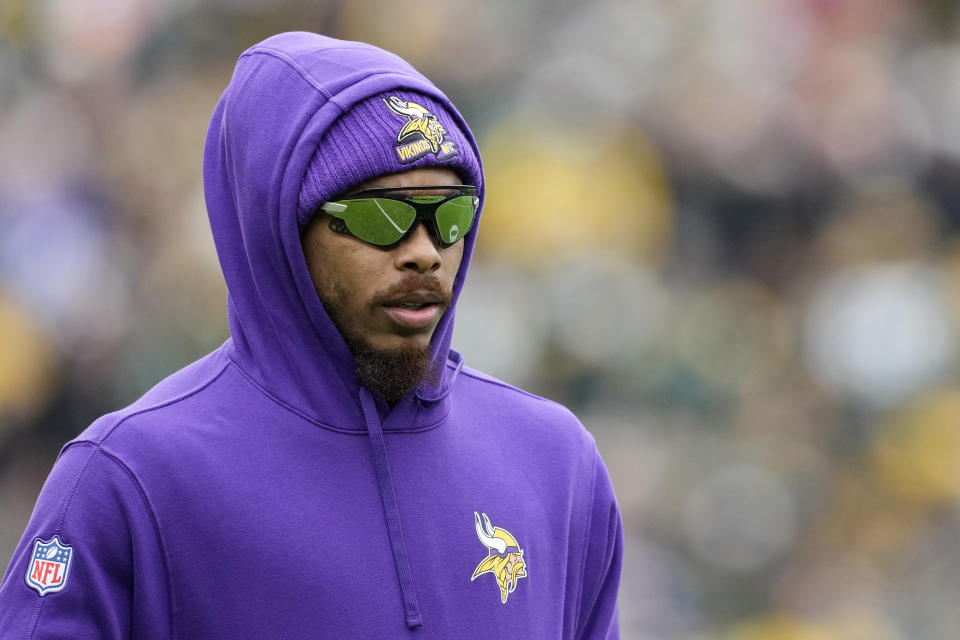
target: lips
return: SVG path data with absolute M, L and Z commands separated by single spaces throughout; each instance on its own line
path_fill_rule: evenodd
M 404 328 L 414 330 L 420 330 L 432 327 L 436 321 L 444 301 L 443 297 L 435 293 L 426 291 L 409 292 L 383 303 L 382 307 L 390 319 L 397 325 Z

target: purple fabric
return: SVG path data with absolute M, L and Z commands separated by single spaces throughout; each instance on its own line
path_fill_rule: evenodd
M 367 389 L 361 389 L 360 398 L 370 437 L 371 452 L 380 490 L 388 531 L 390 535 L 393 554 L 405 610 L 405 618 L 409 628 L 419 627 L 423 623 L 410 568 L 406 544 L 402 531 L 402 524 L 386 451 L 386 445 L 372 395 Z
M 622 555 L 622 528 L 611 485 L 592 439 L 569 410 L 467 368 L 451 345 L 453 307 L 438 326 L 432 349 L 444 372 L 436 387 L 404 399 L 391 409 L 360 387 L 353 374 L 353 357 L 317 299 L 300 249 L 297 212 L 302 180 L 327 129 L 353 104 L 387 92 L 412 90 L 442 105 L 476 158 L 480 155 L 465 123 L 441 92 L 400 58 L 371 46 L 291 32 L 271 38 L 244 53 L 212 119 L 205 148 L 204 177 L 210 222 L 229 292 L 230 338 L 220 349 L 166 379 L 131 406 L 101 418 L 62 450 L 0 586 L 0 637 L 31 638 L 491 638 L 616 638 L 616 599 Z M 518 543 L 527 572 L 503 591 L 494 572 L 473 575 L 492 553 L 476 532 L 475 512 L 481 512 Z M 41 595 L 29 583 L 36 542 L 55 538 L 72 549 L 68 578 L 61 590 Z M 475 242 L 476 225 L 465 241 L 465 258 L 454 287 L 459 295 Z

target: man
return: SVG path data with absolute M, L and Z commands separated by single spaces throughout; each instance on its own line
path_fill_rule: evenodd
M 477 146 L 465 122 L 446 97 L 406 62 L 375 47 L 303 33 L 275 35 L 244 53 L 212 117 L 204 154 L 205 194 L 215 242 L 229 291 L 228 311 L 232 336 L 221 348 L 165 380 L 130 407 L 101 418 L 61 451 L 0 588 L 0 638 L 616 638 L 616 598 L 622 548 L 621 525 L 610 482 L 590 436 L 567 410 L 470 369 L 450 346 L 455 308 L 476 239 L 484 182 Z

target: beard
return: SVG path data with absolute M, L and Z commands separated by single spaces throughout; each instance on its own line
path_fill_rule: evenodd
M 414 346 L 385 350 L 374 348 L 363 340 L 347 338 L 347 343 L 355 357 L 355 374 L 362 384 L 371 391 L 378 393 L 392 406 L 407 394 L 428 385 L 436 385 L 439 381 L 439 370 L 430 357 L 430 347 L 418 347 Z
M 391 407 L 407 394 L 422 388 L 439 384 L 441 367 L 431 359 L 431 347 L 414 345 L 391 349 L 380 349 L 376 348 L 352 330 L 348 323 L 343 321 L 348 293 L 339 283 L 332 283 L 328 292 L 316 287 L 317 293 L 325 309 L 355 358 L 355 375 L 362 385 L 371 391 L 380 394 Z M 376 294 L 372 303 L 375 305 L 398 294 L 420 289 L 428 289 L 442 294 L 448 306 L 452 296 L 449 292 L 442 292 L 439 283 L 434 279 L 411 276 L 394 287 Z

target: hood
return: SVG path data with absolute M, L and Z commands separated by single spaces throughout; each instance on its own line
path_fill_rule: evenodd
M 353 355 L 322 306 L 313 286 L 302 250 L 297 215 L 298 197 L 305 172 L 326 130 L 356 103 L 390 90 L 413 90 L 444 105 L 479 159 L 477 144 L 462 117 L 443 93 L 405 61 L 391 53 L 364 43 L 337 40 L 310 33 L 296 32 L 273 36 L 243 53 L 211 119 L 204 151 L 204 190 L 215 244 L 228 289 L 228 312 L 231 338 L 225 346 L 227 354 L 251 381 L 276 400 L 306 418 L 330 429 L 363 432 L 365 421 Z M 465 238 L 464 256 L 454 284 L 454 301 L 440 321 L 432 339 L 432 358 L 443 368 L 438 385 L 407 396 L 391 409 L 378 397 L 376 407 L 386 431 L 429 428 L 441 422 L 449 409 L 448 395 L 462 363 L 460 355 L 450 349 L 456 305 L 472 255 L 478 223 Z M 483 205 L 483 179 L 476 187 Z

